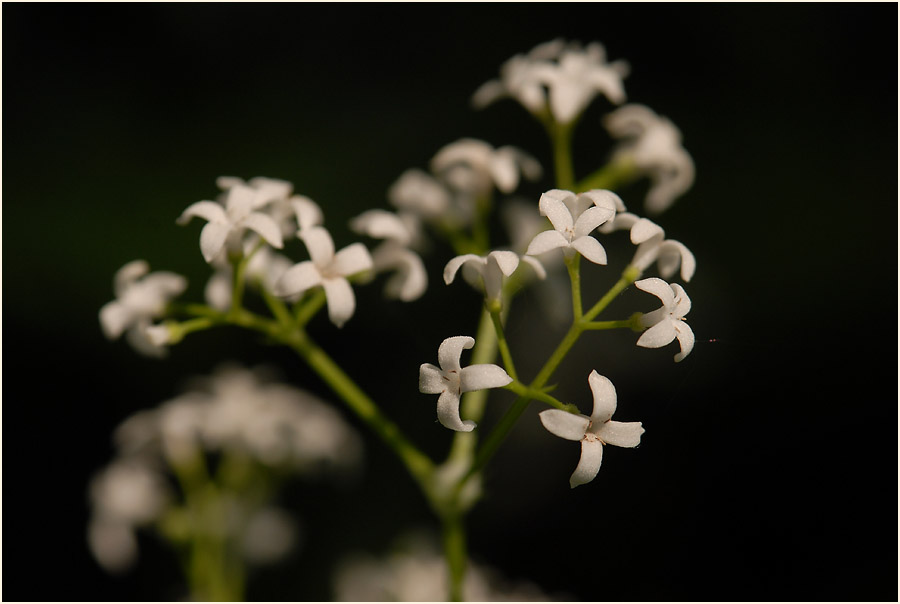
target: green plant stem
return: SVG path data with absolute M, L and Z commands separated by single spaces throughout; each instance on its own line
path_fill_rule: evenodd
M 622 157 L 602 167 L 579 182 L 577 185 L 577 191 L 586 191 L 594 189 L 615 189 L 635 179 L 637 174 L 633 161 L 626 158 Z
M 573 321 L 579 321 L 583 314 L 582 299 L 580 281 L 580 254 L 576 254 L 571 257 L 565 257 L 564 260 L 570 278 L 572 302 L 573 306 Z
M 326 304 L 326 296 L 323 288 L 317 288 L 309 298 L 303 300 L 295 306 L 295 320 L 298 327 L 304 327 L 319 311 Z
M 468 558 L 467 553 L 466 537 L 463 514 L 449 514 L 442 519 L 443 548 L 449 571 L 449 601 L 459 602 L 464 601 L 463 587 Z
M 560 189 L 571 190 L 575 188 L 575 180 L 571 155 L 571 140 L 575 122 L 568 124 L 560 124 L 555 122 L 545 123 L 551 139 L 553 152 L 556 181 L 557 185 Z
M 577 411 L 577 406 L 565 404 L 541 390 L 536 390 L 518 381 L 514 381 L 503 388 L 513 392 L 523 397 L 528 397 L 533 400 L 538 400 L 558 409 L 566 411 Z
M 489 312 L 495 331 L 497 344 L 507 373 L 515 380 L 517 380 L 516 372 L 509 347 L 505 337 L 500 310 L 493 310 Z
M 621 277 L 616 283 L 590 310 L 586 312 L 582 318 L 583 322 L 590 322 L 611 303 L 613 299 L 640 277 L 641 271 L 634 267 L 629 265 L 623 272 Z
M 596 321 L 588 322 L 583 325 L 583 329 L 588 330 L 603 330 L 619 328 L 634 328 L 634 322 L 631 318 L 626 320 L 612 321 Z

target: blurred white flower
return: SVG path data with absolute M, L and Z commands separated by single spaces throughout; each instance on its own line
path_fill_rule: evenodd
M 503 193 L 510 193 L 518 187 L 520 175 L 530 180 L 536 180 L 541 177 L 542 170 L 540 164 L 532 157 L 523 151 L 511 146 L 496 148 L 483 141 L 474 139 L 460 139 L 441 148 L 431 161 L 431 171 L 440 180 L 446 183 L 455 191 L 480 197 L 489 194 L 495 186 Z
M 643 314 L 640 321 L 642 326 L 647 328 L 636 342 L 638 346 L 650 348 L 657 348 L 667 345 L 677 338 L 681 351 L 673 357 L 676 362 L 683 360 L 692 350 L 695 340 L 694 334 L 684 319 L 691 309 L 691 301 L 682 287 L 677 284 L 669 284 L 660 278 L 648 278 L 635 282 L 635 286 L 640 289 L 656 296 L 662 301 L 663 306 L 655 311 Z
M 484 291 L 488 301 L 497 301 L 501 299 L 503 279 L 513 274 L 519 266 L 521 260 L 532 267 L 539 279 L 546 277 L 546 272 L 538 260 L 527 256 L 521 257 L 513 251 L 491 251 L 487 256 L 480 256 L 473 254 L 466 254 L 454 257 L 446 264 L 443 274 L 444 281 L 448 285 L 453 282 L 458 271 L 462 268 L 464 279 L 475 288 Z
M 410 248 L 420 236 L 418 222 L 415 217 L 407 213 L 397 215 L 383 210 L 374 209 L 365 212 L 352 220 L 350 226 L 355 232 L 385 241 L 371 252 L 374 272 L 397 271 L 385 284 L 385 294 L 389 297 L 409 302 L 418 298 L 427 290 L 427 272 L 420 256 Z
M 423 534 L 410 534 L 399 540 L 391 553 L 380 558 L 370 555 L 352 554 L 340 562 L 334 576 L 334 601 L 351 602 L 377 602 L 390 601 L 413 602 L 435 602 L 446 601 L 449 585 L 446 562 L 432 539 Z M 491 568 L 469 561 L 463 587 L 464 601 L 479 602 L 505 601 L 509 602 L 546 601 L 552 599 L 530 582 L 509 582 Z
M 274 291 L 276 284 L 281 277 L 294 263 L 287 257 L 276 252 L 271 248 L 264 246 L 253 252 L 258 240 L 253 236 L 245 241 L 244 250 L 245 255 L 253 253 L 245 268 L 245 280 L 251 284 L 258 285 L 269 291 Z M 208 305 L 222 312 L 228 310 L 231 305 L 233 289 L 233 267 L 221 254 L 211 264 L 216 269 L 205 286 L 204 295 Z
M 479 364 L 461 368 L 460 361 L 462 349 L 472 349 L 476 340 L 467 336 L 456 336 L 445 339 L 439 347 L 438 353 L 439 367 L 427 363 L 420 365 L 419 384 L 419 391 L 428 394 L 439 394 L 437 412 L 440 423 L 451 430 L 467 432 L 475 429 L 476 423 L 470 420 L 462 421 L 459 414 L 460 395 L 465 392 L 501 387 L 511 383 L 512 379 L 501 367 L 491 364 Z
M 311 259 L 297 264 L 286 270 L 276 284 L 274 294 L 284 297 L 297 296 L 314 287 L 322 285 L 326 295 L 329 318 L 336 326 L 341 327 L 354 313 L 356 304 L 354 294 L 347 277 L 371 269 L 373 265 L 372 257 L 362 243 L 355 243 L 335 253 L 333 240 L 325 227 L 313 226 L 297 234 L 304 241 Z
M 225 194 L 224 202 L 212 201 L 199 201 L 186 208 L 176 222 L 181 225 L 186 224 L 195 216 L 208 221 L 201 231 L 200 243 L 201 251 L 206 261 L 210 262 L 225 249 L 231 252 L 241 251 L 243 234 L 248 229 L 256 233 L 274 247 L 281 248 L 283 244 L 281 229 L 272 217 L 259 210 L 277 198 L 273 196 L 275 187 L 268 185 L 258 189 L 236 182 L 232 182 L 226 177 L 226 183 L 231 183 Z
M 626 447 L 637 447 L 644 430 L 640 422 L 619 422 L 610 420 L 617 407 L 617 397 L 615 388 L 609 379 L 593 371 L 589 376 L 589 383 L 593 396 L 593 410 L 590 417 L 580 414 L 574 414 L 558 409 L 551 409 L 543 411 L 538 415 L 545 428 L 553 434 L 568 440 L 581 441 L 582 450 L 580 460 L 570 479 L 571 488 L 590 482 L 596 477 L 601 464 L 604 444 Z
M 630 230 L 631 242 L 638 246 L 631 264 L 642 272 L 656 261 L 660 274 L 665 279 L 670 278 L 680 268 L 680 275 L 685 282 L 689 282 L 693 276 L 696 268 L 696 261 L 694 256 L 687 247 L 678 241 L 665 239 L 665 232 L 660 226 L 646 218 L 641 218 L 633 221 Z
M 645 206 L 647 213 L 655 215 L 664 211 L 693 184 L 695 173 L 693 160 L 683 146 L 681 131 L 668 119 L 658 115 L 646 106 L 631 104 L 617 109 L 604 118 L 606 129 L 616 138 L 623 139 L 614 152 L 613 161 L 621 161 L 633 165 L 640 173 L 648 176 L 653 181 L 646 197 Z
M 151 356 L 162 356 L 166 350 L 153 342 L 147 332 L 152 320 L 163 315 L 166 306 L 170 300 L 183 292 L 188 287 L 185 277 L 169 272 L 159 272 L 149 273 L 149 264 L 142 260 L 135 260 L 125 265 L 117 271 L 114 281 L 115 300 L 103 305 L 98 316 L 104 333 L 108 339 L 118 339 L 125 331 L 128 342 L 141 353 Z
M 453 203 L 451 192 L 432 176 L 421 170 L 415 169 L 408 169 L 391 186 L 388 191 L 388 198 L 391 204 L 401 210 L 410 212 L 427 222 L 434 222 L 445 219 Z M 459 220 L 464 223 L 472 218 L 466 215 Z
M 605 249 L 590 233 L 615 215 L 616 207 L 613 199 L 618 197 L 608 191 L 591 191 L 577 195 L 569 191 L 554 189 L 543 193 L 539 202 L 540 213 L 549 219 L 554 228 L 540 233 L 531 241 L 526 252 L 527 256 L 543 254 L 553 249 L 562 248 L 566 257 L 571 257 L 577 252 L 593 263 L 606 265 L 607 259 Z
M 251 563 L 259 565 L 273 563 L 287 555 L 296 545 L 298 537 L 298 527 L 293 518 L 285 511 L 273 506 L 266 506 L 254 511 L 246 521 L 243 531 L 241 543 L 243 556 Z

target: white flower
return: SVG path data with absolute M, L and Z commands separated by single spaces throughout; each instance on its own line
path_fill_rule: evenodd
M 681 279 L 688 283 L 693 276 L 696 268 L 696 261 L 694 256 L 687 247 L 678 241 L 665 239 L 664 230 L 658 225 L 646 218 L 635 219 L 631 226 L 630 235 L 632 243 L 638 246 L 631 264 L 642 271 L 657 261 L 660 274 L 665 280 L 669 278 L 680 268 Z M 623 219 L 628 214 L 622 214 Z
M 693 185 L 695 173 L 693 160 L 683 147 L 681 132 L 669 119 L 658 115 L 643 105 L 632 104 L 619 108 L 605 117 L 604 123 L 611 135 L 623 140 L 614 153 L 614 161 L 625 161 L 634 165 L 638 171 L 649 176 L 653 183 L 646 196 L 645 208 L 649 214 L 660 214 Z
M 281 229 L 272 217 L 258 210 L 275 199 L 271 186 L 256 189 L 245 185 L 234 183 L 225 194 L 224 204 L 213 201 L 201 201 L 188 206 L 177 220 L 177 224 L 187 224 L 193 216 L 199 217 L 208 221 L 201 231 L 200 243 L 201 251 L 206 261 L 211 262 L 224 248 L 235 252 L 241 250 L 243 233 L 248 229 L 257 233 L 271 245 L 277 248 L 283 247 L 283 243 Z
M 555 435 L 568 440 L 581 441 L 582 450 L 580 460 L 570 479 L 571 488 L 593 481 L 601 465 L 604 444 L 632 448 L 637 446 L 644 431 L 641 422 L 619 422 L 610 420 L 617 407 L 617 397 L 615 387 L 609 379 L 593 371 L 588 378 L 593 397 L 593 410 L 590 417 L 580 414 L 575 414 L 557 409 L 543 410 L 539 415 L 542 423 L 546 429 Z
M 460 357 L 463 349 L 472 349 L 476 340 L 467 336 L 456 336 L 445 339 L 439 347 L 438 353 L 439 367 L 427 363 L 420 365 L 419 384 L 420 392 L 428 394 L 440 394 L 437 406 L 438 419 L 442 425 L 452 430 L 467 432 L 475 429 L 476 423 L 470 420 L 462 421 L 459 414 L 460 395 L 465 392 L 505 386 L 514 380 L 499 366 L 491 364 L 479 364 L 461 368 Z
M 532 157 L 523 151 L 511 146 L 506 146 L 496 149 L 484 141 L 473 139 L 461 139 L 440 149 L 431 161 L 431 171 L 454 190 L 479 197 L 486 195 L 496 186 L 502 193 L 510 193 L 518 187 L 520 174 L 531 181 L 540 178 L 542 172 L 540 164 Z
M 135 260 L 120 268 L 115 275 L 114 288 L 117 299 L 104 305 L 101 309 L 99 315 L 101 326 L 107 338 L 116 340 L 127 330 L 126 338 L 138 351 L 151 356 L 161 356 L 166 350 L 153 343 L 147 332 L 152 320 L 162 316 L 169 301 L 187 288 L 187 282 L 184 277 L 170 272 L 157 272 L 148 274 L 149 266 L 145 260 Z
M 294 263 L 287 257 L 274 251 L 268 247 L 262 247 L 255 251 L 246 266 L 244 275 L 246 280 L 251 283 L 257 283 L 269 291 L 273 291 L 277 282 L 281 277 Z M 231 306 L 233 286 L 233 267 L 223 256 L 219 256 L 211 263 L 217 269 L 210 278 L 204 290 L 205 299 L 210 306 L 222 311 L 228 310 Z M 244 247 L 244 255 L 250 254 L 256 246 L 258 240 L 254 237 L 246 240 Z
M 503 278 L 512 275 L 518 267 L 520 262 L 520 256 L 512 251 L 493 251 L 484 257 L 473 254 L 465 254 L 452 258 L 444 268 L 443 277 L 446 284 L 452 283 L 459 269 L 463 266 L 463 275 L 467 282 L 478 290 L 482 288 L 488 300 L 492 301 L 501 300 Z M 542 265 L 536 259 L 525 256 L 521 258 L 534 269 L 539 278 L 544 278 L 546 273 Z
M 362 243 L 355 243 L 335 253 L 333 240 L 325 227 L 315 226 L 299 232 L 298 236 L 303 240 L 308 250 L 311 260 L 296 264 L 285 272 L 276 285 L 275 294 L 284 297 L 298 295 L 313 287 L 321 285 L 325 290 L 330 320 L 340 328 L 355 312 L 355 297 L 347 277 L 372 268 L 372 257 Z
M 226 191 L 236 186 L 242 186 L 251 188 L 256 192 L 257 196 L 256 206 L 260 207 L 274 201 L 283 200 L 290 196 L 293 190 L 293 184 L 288 181 L 263 177 L 253 177 L 248 182 L 238 177 L 226 176 L 217 178 L 216 183 L 219 188 Z
M 511 97 L 517 100 L 532 114 L 540 114 L 546 109 L 547 97 L 544 84 L 539 76 L 539 68 L 545 62 L 558 58 L 565 46 L 565 42 L 559 38 L 539 45 L 525 55 L 517 54 L 504 63 L 500 69 L 500 79 L 488 81 L 476 90 L 472 98 L 473 105 L 480 109 L 504 97 Z
M 648 328 L 637 341 L 637 345 L 648 348 L 657 348 L 667 345 L 677 338 L 681 349 L 679 353 L 673 357 L 676 362 L 683 360 L 691 351 L 695 342 L 694 334 L 684 318 L 691 309 L 691 301 L 682 287 L 677 284 L 669 284 L 658 278 L 648 278 L 635 282 L 635 286 L 642 290 L 657 296 L 662 301 L 663 306 L 655 311 L 643 314 L 640 321 L 642 326 Z
M 411 212 L 425 221 L 438 221 L 445 218 L 453 203 L 451 193 L 439 182 L 432 176 L 419 169 L 411 169 L 404 172 L 389 189 L 388 196 L 390 203 L 399 209 Z M 470 219 L 468 215 L 463 221 Z
M 607 64 L 604 46 L 595 42 L 582 49 L 579 45 L 573 43 L 561 51 L 556 63 L 544 62 L 537 64 L 529 75 L 548 87 L 550 112 L 558 123 L 567 124 L 575 120 L 591 102 L 598 92 L 604 94 L 613 104 L 620 104 L 626 100 L 622 81 L 629 71 L 628 65 L 623 60 Z
M 350 226 L 356 233 L 386 240 L 372 251 L 373 268 L 376 273 L 396 269 L 397 273 L 386 282 L 385 293 L 388 297 L 397 298 L 404 301 L 411 301 L 420 297 L 427 289 L 427 273 L 421 258 L 409 248 L 418 237 L 418 221 L 410 214 L 397 215 L 383 210 L 374 209 L 365 212 L 352 220 Z
M 569 191 L 554 189 L 542 194 L 539 203 L 540 212 L 549 219 L 554 228 L 540 233 L 531 241 L 526 252 L 527 256 L 538 255 L 562 247 L 567 258 L 578 252 L 590 261 L 597 264 L 606 264 L 607 260 L 605 249 L 596 239 L 589 235 L 592 231 L 615 215 L 616 207 L 614 200 L 618 196 L 608 191 L 596 190 L 576 195 Z

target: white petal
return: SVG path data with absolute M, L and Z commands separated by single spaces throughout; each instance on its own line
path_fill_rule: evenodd
M 323 224 L 324 219 L 323 214 L 320 207 L 314 201 L 307 197 L 298 195 L 291 197 L 290 202 L 295 213 L 299 229 L 303 230 Z
M 323 269 L 331 264 L 334 257 L 335 250 L 333 241 L 328 231 L 324 227 L 316 226 L 298 232 L 298 237 L 303 240 L 312 261 L 318 268 Z
M 133 313 L 128 307 L 117 301 L 113 301 L 104 305 L 100 311 L 99 316 L 102 329 L 106 337 L 110 339 L 118 339 L 121 335 L 134 319 Z
M 499 80 L 491 80 L 481 85 L 474 93 L 471 100 L 473 106 L 477 109 L 481 109 L 489 105 L 498 99 L 506 95 L 506 89 Z
M 562 200 L 570 197 L 574 198 L 574 194 L 568 191 L 558 190 L 553 190 L 543 193 L 539 201 L 539 207 L 541 214 L 547 217 L 557 231 L 564 232 L 574 227 L 573 218 L 567 206 Z
M 582 450 L 578 465 L 570 478 L 570 487 L 573 488 L 591 482 L 596 476 L 601 465 L 603 450 L 601 441 L 595 440 L 590 440 L 586 439 L 582 441 Z
M 460 376 L 460 386 L 461 392 L 465 392 L 479 390 L 502 387 L 514 381 L 503 368 L 493 364 L 476 364 L 461 369 Z
M 144 321 L 133 325 L 126 331 L 125 336 L 127 342 L 139 353 L 149 357 L 161 358 L 167 355 L 167 349 L 152 342 L 149 337 L 146 331 L 149 325 L 149 321 Z
M 147 274 L 150 269 L 149 264 L 143 260 L 134 260 L 121 267 L 116 273 L 114 279 L 114 290 L 117 297 L 121 297 L 127 288 L 141 277 Z
M 575 249 L 588 260 L 595 264 L 604 265 L 607 263 L 607 256 L 604 248 L 596 239 L 588 235 L 576 239 L 570 244 L 571 248 Z
M 484 261 L 481 257 L 474 254 L 465 254 L 452 258 L 446 265 L 443 272 L 443 277 L 446 284 L 452 283 L 460 267 L 469 262 L 472 262 L 478 265 L 479 272 L 483 272 Z
M 225 210 L 220 204 L 210 201 L 199 201 L 187 207 L 176 221 L 177 224 L 182 225 L 188 223 L 192 217 L 197 217 L 202 218 L 210 222 L 227 223 L 228 221 Z
M 270 245 L 276 248 L 283 248 L 283 243 L 281 230 L 276 222 L 270 217 L 264 214 L 257 212 L 253 212 L 246 217 L 241 224 L 255 232 L 265 239 Z
M 609 379 L 599 374 L 594 369 L 589 376 L 589 383 L 593 397 L 593 408 L 591 420 L 597 428 L 610 419 L 616 410 L 617 398 L 615 387 Z
M 513 155 L 508 153 L 503 153 L 501 149 L 491 157 L 488 167 L 492 178 L 498 189 L 504 193 L 510 193 L 518 186 L 519 178 L 519 171 Z
M 158 325 L 151 325 L 144 330 L 147 338 L 154 346 L 162 346 L 167 344 L 170 342 L 171 332 L 168 326 L 164 324 L 160 324 Z
M 372 258 L 367 248 L 361 243 L 354 243 L 344 248 L 335 254 L 333 262 L 329 268 L 335 275 L 348 276 L 371 269 L 373 265 Z
M 675 272 L 680 264 L 681 268 L 681 277 L 685 282 L 689 282 L 695 272 L 696 266 L 696 261 L 694 255 L 690 252 L 686 246 L 675 240 L 666 240 L 660 245 L 658 259 L 658 263 L 660 275 L 665 279 L 670 278 Z
M 637 281 L 634 284 L 637 288 L 657 296 L 662 302 L 665 308 L 669 309 L 673 309 L 675 305 L 675 295 L 670 285 L 662 279 L 653 277 Z
M 238 184 L 228 189 L 226 195 L 225 208 L 230 219 L 237 221 L 247 216 L 254 208 L 254 204 L 256 196 L 256 191 L 250 187 L 242 184 Z
M 674 324 L 674 326 L 681 350 L 681 351 L 674 356 L 675 362 L 679 362 L 685 358 L 692 350 L 695 342 L 695 337 L 692 330 L 687 323 L 680 321 Z
M 460 400 L 458 395 L 449 391 L 445 391 L 439 396 L 437 407 L 437 413 L 440 423 L 447 428 L 455 431 L 466 432 L 470 432 L 476 427 L 476 423 L 472 421 L 462 421 L 459 415 L 459 408 Z
M 659 348 L 670 343 L 676 338 L 677 334 L 672 320 L 663 320 L 644 332 L 638 340 L 636 345 L 647 348 Z
M 598 207 L 604 207 L 620 213 L 625 212 L 626 208 L 624 203 L 618 195 L 612 191 L 601 189 L 595 189 L 579 194 L 588 198 Z
M 210 306 L 221 311 L 227 310 L 231 306 L 232 292 L 232 281 L 230 273 L 221 271 L 213 274 L 207 283 L 204 292 L 205 299 Z
M 649 240 L 654 237 L 664 238 L 664 230 L 660 226 L 646 218 L 641 218 L 634 223 L 631 229 L 630 235 L 632 243 L 639 244 Z
M 297 264 L 288 269 L 277 283 L 275 289 L 276 296 L 288 296 L 300 294 L 310 288 L 321 284 L 321 275 L 317 267 L 310 261 L 306 261 Z
M 439 368 L 429 363 L 425 363 L 420 366 L 419 379 L 419 392 L 429 394 L 439 394 L 447 389 L 447 382 L 444 378 L 442 373 Z
M 376 209 L 367 211 L 351 220 L 350 225 L 351 229 L 358 233 L 377 239 L 390 239 L 407 246 L 410 242 L 410 234 L 404 222 L 396 214 L 383 210 Z
M 386 281 L 385 292 L 388 297 L 397 298 L 406 302 L 418 299 L 427 290 L 427 273 L 421 258 L 416 254 L 406 249 L 392 246 L 383 253 L 378 250 L 373 254 L 373 263 L 376 268 L 394 267 L 398 272 Z
M 148 275 L 141 281 L 141 285 L 152 291 L 160 297 L 167 298 L 181 294 L 187 287 L 187 282 L 186 278 L 178 274 L 166 271 L 158 271 Z
M 517 269 L 519 262 L 519 256 L 515 253 L 511 251 L 493 251 L 488 256 L 488 261 L 492 261 L 495 262 L 505 276 L 510 276 Z
M 689 312 L 691 308 L 691 301 L 686 292 L 679 284 L 672 284 L 671 286 L 675 296 L 675 302 L 672 314 L 674 317 L 679 319 L 685 317 Z
M 221 252 L 225 244 L 226 239 L 231 230 L 231 225 L 213 222 L 208 222 L 201 231 L 200 242 L 201 251 L 204 258 L 208 263 L 213 261 L 217 255 Z
M 535 236 L 530 243 L 525 253 L 530 256 L 542 254 L 557 248 L 569 246 L 569 241 L 563 234 L 556 230 L 547 230 Z
M 590 423 L 590 418 L 581 414 L 574 414 L 558 409 L 549 409 L 539 413 L 539 418 L 546 429 L 553 434 L 564 439 L 575 441 L 579 441 L 583 439 Z
M 574 226 L 574 234 L 575 238 L 587 235 L 595 229 L 615 216 L 615 210 L 611 208 L 593 206 L 585 210 L 577 219 Z
M 327 306 L 330 321 L 340 328 L 353 314 L 355 310 L 355 297 L 351 285 L 344 277 L 323 279 L 322 284 L 326 294 Z
M 456 371 L 460 371 L 460 359 L 463 349 L 470 349 L 474 346 L 475 342 L 474 338 L 467 336 L 456 336 L 445 339 L 439 347 L 438 354 L 439 364 L 443 372 Z
M 641 436 L 645 431 L 642 427 L 641 422 L 626 422 L 608 421 L 603 424 L 595 433 L 600 440 L 607 444 L 622 447 L 632 448 L 639 445 Z
M 546 270 L 541 262 L 536 258 L 525 255 L 527 256 L 522 256 L 521 260 L 530 266 L 531 266 L 534 271 L 539 279 L 545 279 L 547 274 Z

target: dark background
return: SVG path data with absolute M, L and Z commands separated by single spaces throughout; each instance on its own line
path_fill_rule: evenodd
M 274 363 L 296 384 L 328 394 L 293 358 L 239 332 L 223 331 L 190 337 L 163 362 L 138 357 L 122 342 L 108 343 L 100 332 L 96 311 L 112 297 L 112 275 L 135 257 L 188 276 L 196 300 L 208 275 L 197 245 L 198 225 L 178 229 L 173 221 L 188 204 L 213 195 L 215 177 L 222 175 L 283 177 L 321 204 L 339 246 L 351 242 L 345 220 L 368 207 L 386 207 L 385 190 L 408 167 L 423 167 L 438 148 L 465 135 L 523 147 L 551 166 L 541 128 L 511 100 L 474 113 L 467 99 L 509 57 L 557 36 L 605 43 L 610 58 L 630 61 L 629 100 L 647 104 L 679 125 L 698 168 L 696 186 L 658 221 L 697 255 L 698 273 L 689 286 L 697 347 L 684 363 L 671 363 L 672 348 L 653 352 L 634 347 L 632 334 L 615 334 L 580 347 L 560 375 L 560 396 L 591 408 L 585 377 L 592 367 L 611 378 L 620 392 L 619 420 L 642 420 L 647 431 L 639 450 L 609 449 L 596 482 L 570 492 L 566 481 L 578 458 L 577 445 L 547 436 L 530 409 L 488 472 L 487 497 L 470 517 L 472 555 L 512 578 L 530 579 L 547 591 L 586 600 L 897 600 L 896 436 L 897 12 L 895 4 L 430 4 L 4 4 L 3 8 L 3 595 L 6 600 L 159 600 L 183 596 L 175 560 L 153 539 L 142 540 L 142 563 L 132 574 L 111 579 L 85 550 L 86 480 L 111 458 L 110 432 L 125 416 L 173 397 L 184 377 L 208 372 L 223 359 Z M 441 338 L 473 330 L 478 304 L 466 287 L 435 285 L 419 305 L 379 304 L 379 286 L 360 289 L 358 315 L 339 333 L 322 318 L 312 330 L 430 453 L 442 455 L 450 436 L 433 422 L 434 401 L 414 391 L 418 363 L 433 362 Z M 367 473 L 354 488 L 300 483 L 285 496 L 306 524 L 305 547 L 284 563 L 251 578 L 250 599 L 328 600 L 330 567 L 348 550 L 382 551 L 405 526 L 432 526 L 423 502 L 385 448 L 368 438 Z M 580 176 L 599 164 L 611 144 L 598 122 L 609 106 L 598 100 L 585 115 L 574 150 Z M 548 348 L 553 338 L 526 340 L 543 329 L 527 296 L 509 324 L 514 347 Z M 653 305 L 632 290 L 622 297 L 623 313 Z M 621 191 L 626 202 L 639 209 L 643 188 Z M 446 256 L 435 255 L 429 265 L 434 284 Z M 536 201 L 550 180 L 525 190 Z M 631 255 L 625 246 L 609 249 L 611 258 Z M 609 273 L 598 273 L 597 293 L 605 290 Z M 509 403 L 501 394 L 492 406 L 500 411 Z

